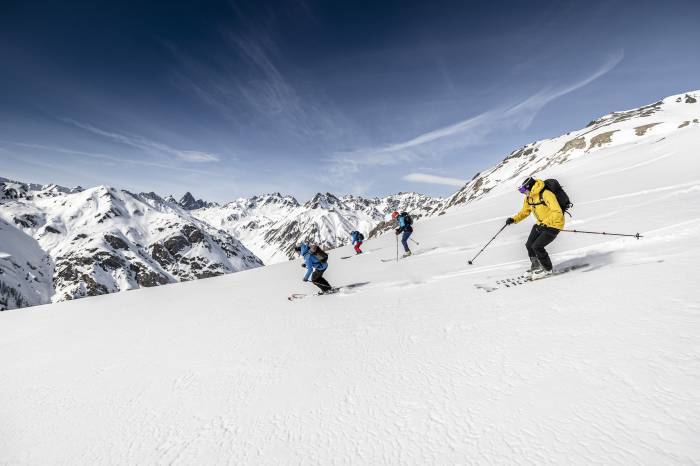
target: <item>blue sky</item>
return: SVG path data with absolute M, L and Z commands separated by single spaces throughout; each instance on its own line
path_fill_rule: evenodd
M 281 191 L 305 199 L 318 191 L 380 196 L 404 190 L 447 196 L 475 173 L 494 164 L 518 146 L 579 128 L 601 114 L 647 104 L 664 96 L 700 88 L 700 1 L 452 1 L 198 1 L 3 1 L 0 6 L 0 176 L 43 183 L 90 186 L 99 184 L 179 196 L 188 191 L 210 200 L 224 201 L 264 192 Z

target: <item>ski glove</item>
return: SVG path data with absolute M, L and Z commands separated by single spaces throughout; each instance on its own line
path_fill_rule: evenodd
M 507 218 L 507 219 L 505 223 L 506 225 L 510 225 L 516 222 L 514 220 L 512 217 L 511 217 Z
M 396 235 L 399 235 L 401 231 L 399 230 L 401 229 L 396 229 L 395 232 Z
M 306 268 L 306 264 L 304 263 L 302 263 L 301 266 L 302 268 Z

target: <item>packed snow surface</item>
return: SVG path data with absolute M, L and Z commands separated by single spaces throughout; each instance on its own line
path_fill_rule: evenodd
M 547 168 L 540 176 L 560 179 L 576 206 L 566 228 L 642 234 L 643 239 L 564 233 L 548 248 L 557 267 L 587 263 L 583 268 L 547 279 L 486 293 L 497 280 L 520 274 L 528 264 L 524 245 L 532 220 L 508 227 L 471 266 L 466 263 L 522 205 L 516 179 L 500 184 L 476 200 L 415 223 L 414 257 L 394 262 L 381 262 L 396 255 L 395 237 L 390 233 L 364 243 L 365 255 L 340 260 L 352 252 L 349 246 L 332 251 L 326 278 L 334 285 L 362 284 L 334 295 L 287 301 L 289 293 L 314 292 L 314 285 L 301 282 L 303 271 L 295 261 L 204 280 L 0 313 L 0 463 L 7 464 L 581 464 L 688 464 L 700 462 L 700 291 L 698 284 L 700 253 L 700 167 L 697 151 L 700 125 L 691 126 L 655 138 L 631 139 Z

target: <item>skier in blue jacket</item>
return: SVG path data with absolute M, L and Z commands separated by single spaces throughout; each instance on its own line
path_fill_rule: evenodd
M 305 243 L 300 244 L 295 248 L 300 254 L 305 262 L 301 265 L 307 269 L 303 281 L 310 281 L 321 289 L 320 294 L 325 294 L 333 291 L 333 287 L 322 277 L 328 266 L 327 261 L 328 255 L 317 246 L 310 246 Z
M 400 215 L 396 210 L 392 214 L 392 219 L 396 220 L 398 224 L 398 228 L 394 229 L 397 236 L 402 233 L 401 243 L 402 243 L 405 253 L 404 251 L 403 257 L 409 256 L 413 253 L 409 249 L 407 241 L 413 232 L 412 224 L 412 220 L 409 214 L 403 211 Z

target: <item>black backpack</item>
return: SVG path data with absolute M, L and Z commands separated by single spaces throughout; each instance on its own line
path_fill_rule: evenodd
M 323 263 L 327 263 L 328 258 L 328 254 L 324 251 L 323 251 L 321 247 L 317 245 L 311 245 L 309 249 L 312 255 L 314 255 L 319 262 Z
M 404 221 L 407 226 L 411 226 L 413 222 L 412 218 L 410 216 L 407 212 L 403 212 L 399 215 L 403 217 L 404 217 Z
M 358 232 L 357 233 L 357 237 L 358 241 L 363 241 L 364 239 L 364 235 L 362 233 Z
M 548 190 L 554 194 L 560 207 L 561 207 L 562 211 L 571 215 L 571 214 L 567 211 L 573 207 L 569 197 L 560 184 L 556 179 L 548 179 L 544 181 L 544 187 L 542 191 L 540 191 L 540 199 L 539 203 L 531 205 L 539 205 L 544 203 L 542 196 L 544 190 Z

